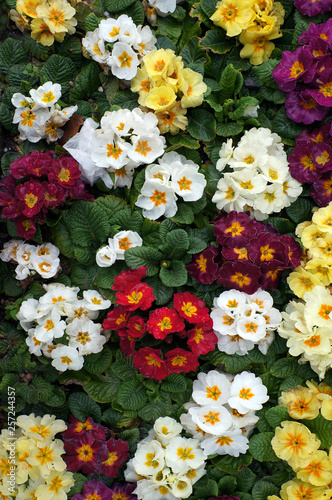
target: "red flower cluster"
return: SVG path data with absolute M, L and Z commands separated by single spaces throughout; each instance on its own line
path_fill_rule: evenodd
M 67 198 L 93 201 L 93 196 L 89 195 L 84 184 L 80 178 L 81 174 L 77 161 L 70 157 L 62 154 L 58 159 L 53 151 L 47 151 L 43 153 L 38 150 L 33 152 L 14 161 L 10 167 L 10 172 L 0 184 L 0 206 L 2 206 L 2 217 L 14 221 L 19 236 L 28 239 L 32 238 L 36 231 L 36 223 L 44 223 L 48 209 L 61 206 Z
M 256 221 L 250 219 L 249 214 L 232 211 L 226 216 L 222 216 L 215 222 L 214 231 L 219 247 L 210 246 L 201 253 L 193 256 L 193 261 L 187 267 L 189 274 L 200 283 L 211 283 L 216 280 L 218 284 L 223 285 L 229 289 L 236 289 L 251 294 L 257 291 L 259 287 L 263 289 L 273 289 L 277 288 L 280 276 L 283 270 L 299 266 L 302 253 L 301 248 L 293 237 L 286 235 L 280 235 L 278 231 L 268 224 L 264 225 Z
M 109 313 L 103 323 L 103 329 L 116 331 L 120 338 L 120 347 L 127 356 L 133 355 L 134 367 L 147 377 L 162 380 L 171 373 L 190 372 L 198 366 L 198 356 L 209 352 L 214 349 L 217 339 L 212 329 L 212 321 L 204 302 L 188 292 L 174 294 L 174 308 L 165 307 L 157 308 L 149 312 L 148 318 L 137 314 L 131 315 L 132 311 L 139 309 L 144 311 L 150 308 L 154 298 L 151 287 L 141 281 L 146 273 L 144 266 L 136 270 L 122 271 L 116 279 L 112 290 L 117 290 L 116 296 L 118 305 Z M 173 348 L 162 354 L 162 350 L 149 347 L 142 347 L 135 353 L 135 345 L 138 340 L 143 338 L 147 339 L 149 334 L 157 341 L 166 340 L 162 347 L 169 346 Z M 190 351 L 180 347 L 184 345 L 189 347 Z M 184 320 L 191 325 L 189 330 Z
M 64 448 L 66 452 L 64 459 L 67 465 L 67 469 L 73 472 L 80 470 L 84 473 L 91 474 L 104 474 L 110 478 L 116 477 L 119 471 L 129 456 L 129 449 L 128 445 L 125 441 L 112 439 L 106 440 L 108 429 L 96 423 L 89 417 L 85 422 L 81 422 L 72 415 L 69 420 L 71 422 L 67 429 L 62 434 L 64 441 Z
M 332 141 L 331 120 L 313 131 L 303 131 L 296 139 L 297 144 L 289 157 L 289 169 L 292 176 L 301 183 L 305 182 L 311 184 L 310 195 L 319 207 L 327 206 L 332 200 Z

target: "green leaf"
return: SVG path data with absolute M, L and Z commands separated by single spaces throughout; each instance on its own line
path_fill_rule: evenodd
M 252 461 L 252 456 L 248 453 L 244 454 L 240 454 L 239 457 L 234 457 L 227 455 L 212 459 L 212 464 L 221 470 L 227 473 L 233 474 L 237 472 L 244 467 L 247 467 Z
M 188 119 L 188 123 L 187 130 L 193 138 L 203 141 L 211 141 L 215 136 L 215 131 L 216 123 L 213 115 L 207 111 L 200 109 L 195 109 L 190 112 Z
M 84 67 L 77 76 L 74 83 L 74 87 L 71 91 L 69 95 L 69 102 L 75 104 L 79 100 L 83 100 L 87 97 L 91 96 L 93 92 L 97 91 L 97 90 L 100 85 L 100 80 L 99 76 L 100 70 L 99 64 L 94 61 L 91 61 Z M 70 79 L 74 81 L 73 74 Z
M 256 474 L 255 474 L 248 468 L 241 470 L 235 475 L 238 488 L 241 492 L 249 492 L 252 488 L 256 481 Z
M 95 13 L 91 13 L 86 17 L 85 22 L 85 27 L 86 31 L 93 31 L 98 28 L 100 20 L 96 15 Z
M 171 300 L 173 295 L 173 288 L 165 286 L 159 278 L 158 276 L 154 276 L 152 277 L 147 277 L 145 280 L 146 283 L 153 288 L 153 293 L 155 298 L 156 304 L 156 305 L 161 306 L 165 304 Z
M 270 426 L 274 429 L 278 426 L 284 421 L 289 419 L 289 415 L 286 408 L 282 406 L 276 406 L 267 410 L 266 414 L 265 412 L 265 417 Z
M 254 486 L 252 490 L 252 495 L 254 500 L 266 500 L 269 495 L 278 495 L 279 493 L 279 488 L 273 484 L 269 482 L 263 480 L 259 480 Z
M 184 134 L 179 133 L 173 136 L 171 134 L 168 139 L 168 142 L 174 147 L 167 150 L 172 150 L 177 149 L 180 147 L 184 147 L 192 149 L 199 149 L 200 146 L 198 141 L 194 139 L 188 135 L 184 135 Z
M 286 357 L 288 358 L 284 358 L 280 359 L 274 363 L 270 370 L 271 374 L 278 378 L 286 378 L 292 375 L 296 375 L 297 374 L 299 370 L 299 366 L 298 361 L 296 358 L 290 357 Z
M 111 402 L 114 398 L 117 392 L 118 388 L 121 384 L 121 380 L 114 376 L 115 377 L 103 377 L 102 380 L 95 381 L 91 381 L 84 385 L 84 391 L 87 392 L 92 399 L 100 403 L 107 403 Z
M 181 34 L 182 28 L 182 24 L 180 23 L 175 19 L 169 16 L 165 16 L 167 17 L 158 17 L 158 28 L 159 34 L 168 38 L 173 42 L 176 44 Z
M 259 102 L 256 98 L 248 96 L 249 97 L 242 97 L 236 101 L 235 110 L 236 111 L 230 112 L 228 114 L 229 118 L 233 120 L 237 120 L 240 118 L 242 118 L 243 114 L 248 106 L 256 106 L 260 103 Z
M 109 234 L 110 228 L 108 221 L 104 216 L 104 211 L 94 203 L 80 200 L 74 203 L 70 210 L 67 211 L 64 217 L 67 227 L 70 228 L 71 236 L 74 242 L 83 247 L 89 247 L 93 242 L 97 248 L 101 242 L 105 241 Z
M 272 462 L 279 461 L 278 457 L 275 454 L 273 450 L 271 445 L 271 441 L 274 436 L 274 432 L 262 432 L 251 437 L 249 443 L 249 450 L 254 459 L 258 460 L 260 462 Z
M 132 361 L 122 357 L 123 358 L 119 359 L 113 363 L 111 368 L 113 373 L 119 378 L 122 380 L 126 380 L 134 378 L 136 375 L 136 371 L 134 367 L 133 366 Z
M 74 257 L 74 245 L 68 228 L 60 221 L 52 228 L 53 238 L 53 242 L 59 249 L 62 254 L 69 258 Z
M 74 261 L 71 266 L 70 277 L 73 285 L 77 285 L 83 290 L 88 290 L 94 288 L 94 283 L 97 271 L 97 265 L 89 266 L 84 266 Z
M 204 74 L 204 63 L 206 62 L 206 58 L 205 53 L 203 48 L 199 46 L 199 39 L 196 37 L 192 37 L 188 42 L 183 48 L 180 53 L 180 55 L 185 63 L 185 67 L 187 67 L 199 73 Z
M 146 403 L 148 398 L 145 392 L 144 386 L 142 385 L 141 381 L 136 378 L 123 382 L 119 388 L 116 395 L 116 401 L 121 405 L 124 410 L 138 410 L 142 408 Z
M 103 349 L 100 353 L 90 354 L 84 357 L 84 370 L 91 374 L 98 375 L 106 371 L 109 367 L 112 361 L 112 354 L 108 346 L 104 345 Z
M 158 263 L 162 259 L 162 255 L 159 251 L 152 247 L 133 247 L 126 250 L 125 255 L 125 261 L 128 266 L 133 269 L 137 269 L 142 266 L 148 266 L 147 272 L 147 276 L 152 276 L 157 273 L 159 268 Z
M 108 218 L 111 223 L 115 214 L 121 210 L 125 209 L 127 206 L 126 201 L 113 195 L 109 195 L 105 197 L 100 197 L 95 200 L 94 204 L 101 208 L 104 212 L 104 217 Z
M 101 83 L 107 97 L 107 99 L 110 105 L 113 105 L 113 101 L 116 94 L 118 90 L 119 85 L 119 81 L 116 77 L 109 75 L 105 75 L 104 73 L 100 73 L 99 75 Z
M 80 71 L 83 64 L 83 57 L 81 52 L 82 48 L 81 43 L 81 39 L 72 35 L 68 37 L 65 37 L 64 41 L 57 45 L 57 53 L 62 56 L 69 58 L 76 66 L 76 70 L 75 75 Z
M 200 44 L 203 47 L 209 49 L 214 53 L 223 54 L 231 50 L 233 43 L 226 39 L 225 31 L 218 27 L 211 30 L 208 30 L 203 38 L 201 39 Z
M 109 426 L 115 428 L 119 428 L 131 425 L 132 421 L 132 418 L 123 415 L 123 413 L 113 409 L 114 408 L 109 408 L 103 413 L 102 420 L 104 422 Z
M 4 154 L 3 155 L 1 159 L 1 168 L 3 175 L 5 175 L 6 176 L 9 172 L 11 163 L 16 160 L 19 156 L 19 154 L 14 152 L 8 152 Z
M 200 36 L 201 34 L 201 27 L 199 21 L 197 21 L 188 16 L 187 15 L 183 21 L 182 20 L 181 27 L 181 34 L 179 39 L 177 43 L 177 50 L 180 51 L 187 44 L 190 39 L 196 36 Z
M 218 490 L 223 492 L 223 494 L 230 494 L 234 493 L 237 488 L 237 482 L 235 477 L 234 476 L 226 475 L 220 479 L 217 486 L 218 486 L 217 492 Z
M 296 375 L 292 376 L 291 376 L 285 379 L 280 386 L 280 391 L 286 391 L 289 389 L 291 389 L 297 387 L 297 386 L 302 384 L 303 380 L 302 377 L 300 377 Z
M 188 274 L 183 261 L 174 260 L 171 265 L 171 269 L 161 268 L 159 275 L 161 280 L 163 284 L 169 287 L 175 287 L 182 286 L 186 284 L 188 278 Z
M 299 197 L 296 201 L 286 208 L 286 212 L 289 217 L 297 224 L 306 221 L 310 221 L 312 217 L 312 208 L 314 207 L 314 203 L 313 203 L 307 199 Z
M 131 110 L 137 107 L 138 105 L 138 94 L 134 93 L 129 90 L 125 91 L 120 91 L 116 93 L 113 99 L 113 104 L 119 106 L 124 109 L 128 109 Z
M 129 230 L 141 233 L 141 229 L 143 221 L 142 215 L 138 212 L 133 212 L 128 208 L 118 212 L 113 216 L 111 221 L 112 225 L 120 226 L 121 230 Z
M 279 63 L 279 60 L 275 59 L 269 59 L 269 60 L 257 66 L 254 66 L 253 69 L 258 77 L 262 84 L 269 88 L 278 89 L 278 86 L 273 77 L 272 74 L 273 71 Z
M 330 449 L 332 442 L 332 421 L 326 420 L 320 413 L 315 419 L 311 420 L 303 420 L 302 423 L 306 425 L 310 430 L 316 434 L 318 438 L 321 442 L 321 448 L 328 450 Z
M 295 139 L 300 133 L 303 129 L 301 125 L 294 122 L 287 116 L 285 107 L 281 107 L 277 113 L 276 113 L 275 117 L 272 122 L 272 131 L 277 133 L 283 138 L 291 139 Z
M 204 240 L 197 237 L 191 236 L 189 236 L 189 247 L 187 251 L 187 253 L 192 254 L 196 254 L 201 252 L 207 247 L 207 243 Z
M 186 390 L 186 380 L 184 376 L 180 374 L 173 373 L 166 377 L 161 386 L 162 390 L 172 393 L 183 392 Z
M 176 52 L 176 47 L 174 43 L 168 38 L 163 36 L 157 36 L 157 41 L 156 45 L 157 49 L 170 49 Z
M 18 126 L 15 124 L 13 124 L 14 111 L 13 107 L 11 107 L 7 105 L 2 102 L 0 105 L 0 123 L 8 130 L 13 134 L 16 135 L 18 132 Z
M 74 473 L 73 476 L 74 481 L 75 481 L 69 492 L 69 497 L 70 497 L 77 493 L 81 493 L 82 489 L 84 485 L 88 480 L 88 477 L 86 477 L 82 474 L 78 473 Z
M 159 246 L 159 249 L 163 255 L 163 257 L 170 260 L 175 259 L 177 260 L 181 258 L 189 247 L 189 239 L 187 234 L 185 230 L 181 229 L 175 229 L 167 234 L 165 240 L 163 244 Z
M 232 137 L 242 132 L 244 127 L 244 123 L 243 119 L 240 119 L 236 122 L 221 123 L 221 122 L 217 123 L 216 132 L 219 135 L 225 137 Z
M 111 13 L 115 13 L 120 12 L 129 6 L 134 3 L 135 0 L 105 0 L 105 5 L 107 10 Z
M 8 72 L 7 78 L 10 85 L 16 87 L 23 86 L 23 84 L 26 88 L 37 87 L 38 77 L 34 74 L 25 74 L 26 66 L 23 64 L 17 64 L 12 66 Z
M 219 92 L 220 98 L 222 102 L 232 98 L 237 95 L 240 91 L 242 87 L 243 83 L 243 77 L 240 71 L 236 70 L 232 64 L 228 64 L 222 74 L 220 81 L 221 88 L 223 89 Z
M 68 405 L 71 412 L 76 418 L 82 422 L 86 422 L 87 417 L 92 417 L 95 421 L 100 422 L 101 416 L 101 410 L 98 404 L 86 394 L 82 392 L 74 392 L 69 395 L 68 400 Z
M 178 209 L 176 213 L 172 218 L 172 220 L 180 224 L 191 224 L 194 220 L 194 214 L 190 206 L 186 203 L 179 202 L 178 205 Z
M 118 261 L 110 267 L 103 268 L 98 266 L 97 273 L 96 284 L 100 287 L 104 289 L 111 289 L 114 284 L 114 280 L 115 276 L 118 276 L 121 271 L 125 269 L 125 263 L 122 261 Z
M 223 352 L 216 351 L 212 351 L 208 356 L 209 362 L 216 366 L 216 365 L 220 364 L 224 364 L 227 372 L 230 373 L 237 373 L 244 370 L 245 368 L 249 367 L 251 363 L 250 359 L 246 356 L 238 356 L 237 354 L 229 355 Z
M 77 261 L 86 266 L 94 264 L 96 259 L 96 253 L 94 248 L 76 246 L 74 250 L 74 254 Z
M 278 230 L 280 234 L 284 234 L 292 232 L 294 232 L 295 227 L 293 223 L 288 219 L 279 217 L 271 217 L 266 221 L 269 223 Z
M 195 485 L 195 497 L 202 498 L 211 498 L 211 496 L 215 497 L 215 495 L 218 495 L 218 485 L 216 481 L 212 479 L 211 479 L 206 475 L 205 474 Z M 220 490 L 224 493 L 222 489 Z
M 217 0 L 201 0 L 201 5 L 202 9 L 208 18 L 210 18 L 215 11 L 216 9 Z
M 148 403 L 144 405 L 144 407 L 139 410 L 138 414 L 141 419 L 148 421 L 154 421 L 160 417 L 169 416 L 172 410 L 172 405 L 171 400 L 167 393 L 161 391 L 159 398 L 156 402 L 152 403 Z
M 40 72 L 40 79 L 42 84 L 43 84 L 49 81 L 60 84 L 62 89 L 62 93 L 64 93 L 70 88 L 69 81 L 73 81 L 75 77 L 76 73 L 76 68 L 74 63 L 69 58 L 65 57 L 55 54 L 53 54 L 44 64 Z
M 0 45 L 0 73 L 7 73 L 11 66 L 15 64 L 23 63 L 27 62 L 28 55 L 23 45 L 22 41 L 11 38 L 6 38 L 4 42 Z
M 33 379 L 33 385 L 36 390 L 37 390 L 39 398 L 39 400 L 45 403 L 48 403 L 48 401 L 52 395 L 53 389 L 53 388 L 52 384 L 43 379 L 43 377 L 36 375 Z

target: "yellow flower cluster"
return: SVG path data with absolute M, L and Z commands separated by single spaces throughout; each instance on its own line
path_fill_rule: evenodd
M 304 247 L 306 249 L 302 266 L 295 269 L 289 276 L 287 281 L 291 289 L 298 297 L 302 298 L 306 292 L 310 291 L 316 286 L 329 286 L 332 282 L 332 202 L 327 206 L 319 209 L 313 214 L 312 221 L 303 222 L 297 226 L 296 231 L 297 236 L 299 236 Z
M 296 500 L 300 499 L 325 500 L 332 498 L 332 446 L 329 452 L 319 449 L 321 442 L 306 426 L 299 422 L 283 421 L 280 427 L 276 427 L 275 435 L 271 442 L 273 450 L 279 458 L 288 462 L 297 476 L 281 486 L 280 496 L 282 500 Z M 290 416 L 295 419 L 304 419 L 311 420 L 317 417 L 320 408 L 325 419 L 332 420 L 332 388 L 324 383 L 318 384 L 313 381 L 307 381 L 308 388 L 302 386 L 283 392 L 279 400 L 279 404 L 286 407 Z M 276 495 L 269 496 L 267 500 L 281 500 Z
M 0 498 L 20 498 L 40 500 L 65 500 L 70 489 L 74 484 L 73 474 L 66 471 L 66 464 L 61 456 L 64 452 L 64 445 L 62 440 L 54 438 L 57 433 L 64 431 L 67 427 L 64 421 L 56 420 L 55 416 L 48 414 L 38 418 L 33 414 L 20 416 L 16 419 L 18 428 L 13 440 L 12 431 L 2 430 L 0 437 Z
M 250 58 L 250 62 L 254 65 L 258 65 L 268 60 L 275 46 L 271 40 L 281 37 L 280 26 L 283 25 L 285 12 L 280 2 L 273 2 L 273 0 L 222 0 L 217 3 L 216 10 L 210 19 L 218 26 L 222 27 L 230 37 L 240 35 L 239 40 L 244 46 L 240 53 L 240 58 Z
M 15 9 L 10 10 L 9 15 L 16 25 L 22 31 L 25 29 L 31 30 L 31 37 L 38 42 L 45 46 L 49 46 L 53 44 L 55 40 L 59 42 L 63 41 L 66 34 L 74 34 L 77 22 L 74 17 L 76 10 L 65 0 L 17 0 Z
M 203 76 L 189 68 L 185 68 L 181 57 L 176 55 L 171 49 L 160 49 L 158 50 L 153 50 L 144 56 L 141 66 L 138 70 L 136 76 L 131 81 L 131 91 L 139 93 L 138 103 L 144 107 L 144 111 L 153 111 L 158 119 L 158 123 L 161 133 L 169 132 L 175 135 L 180 129 L 184 131 L 188 123 L 186 116 L 186 111 L 188 107 L 195 107 L 200 105 L 203 101 L 203 95 L 207 88 L 206 84 L 203 81 Z

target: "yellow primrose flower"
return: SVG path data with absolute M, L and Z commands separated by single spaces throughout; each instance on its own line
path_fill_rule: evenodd
M 271 442 L 272 447 L 277 456 L 283 460 L 286 460 L 293 469 L 297 467 L 304 467 L 311 461 L 311 455 L 317 451 L 320 445 L 320 441 L 315 434 L 311 433 L 309 429 L 301 423 L 288 421 L 281 422 L 281 427 L 276 427 L 275 434 Z
M 223 0 L 217 3 L 216 10 L 214 14 L 210 18 L 216 25 L 221 27 L 226 30 L 227 36 L 236 36 L 249 27 L 255 17 L 255 13 L 251 8 L 251 4 L 250 0 Z
M 268 14 L 270 13 L 273 7 L 273 0 L 256 0 L 254 3 L 253 7 L 258 15 L 262 15 L 263 13 Z
M 301 241 L 305 248 L 310 249 L 315 246 L 317 246 L 318 242 L 323 238 L 325 237 L 325 234 L 321 231 L 318 228 L 316 224 L 310 224 L 308 227 L 304 228 L 304 229 L 301 236 Z
M 312 273 L 308 272 L 301 267 L 297 267 L 288 277 L 287 282 L 289 286 L 296 296 L 302 299 L 306 292 L 310 291 L 316 286 L 321 286 L 322 284 L 320 280 L 314 275 Z
M 320 400 L 324 399 L 324 395 L 332 396 L 332 387 L 327 384 L 328 383 L 322 382 L 318 384 L 313 380 L 310 381 L 306 381 L 306 385 L 307 385 L 309 389 L 313 391 Z
M 273 7 L 273 8 L 270 13 L 270 15 L 275 17 L 276 19 L 276 23 L 280 25 L 279 26 L 283 24 L 284 23 L 285 11 L 281 3 L 279 2 L 274 2 Z
M 183 94 L 181 101 L 182 108 L 194 107 L 199 106 L 203 101 L 203 95 L 207 89 L 207 85 L 203 81 L 203 76 L 197 72 L 194 71 L 188 68 L 184 68 L 181 73 L 181 83 L 179 86 L 179 88 Z
M 24 14 L 30 17 L 31 18 L 37 18 L 38 16 L 36 8 L 39 6 L 43 3 L 43 0 L 17 0 L 16 5 L 16 10 L 17 10 L 19 14 Z
M 62 42 L 65 36 L 66 32 L 60 33 L 56 33 L 52 34 L 49 27 L 44 20 L 37 18 L 39 19 L 34 19 L 31 23 L 31 38 L 45 46 L 50 46 L 54 43 L 54 39 L 59 42 Z
M 332 269 L 331 265 L 329 265 L 322 259 L 313 259 L 309 261 L 308 261 L 306 265 L 305 266 L 305 270 L 309 271 L 311 273 L 319 279 L 323 285 L 328 286 L 331 282 L 332 284 Z
M 131 92 L 139 92 L 139 97 L 138 101 L 140 105 L 144 106 L 146 98 L 151 90 L 155 87 L 155 83 L 153 79 L 149 77 L 145 66 L 141 67 L 143 68 L 138 68 L 136 76 L 131 80 Z
M 315 486 L 325 486 L 329 484 L 332 480 L 332 464 L 326 452 L 319 449 L 311 458 L 309 464 L 305 467 L 297 471 L 297 478 L 305 482 L 307 482 Z
M 239 41 L 244 45 L 240 53 L 240 58 L 250 58 L 250 63 L 254 65 L 258 65 L 268 60 L 275 46 L 270 40 L 278 38 L 282 36 L 282 34 L 279 30 L 279 26 L 274 26 L 275 22 L 275 18 L 271 17 L 269 19 L 269 23 L 263 27 L 260 25 L 252 26 L 241 33 Z
M 175 102 L 171 107 L 163 111 L 159 111 L 155 113 L 158 119 L 158 125 L 159 129 L 162 134 L 169 132 L 173 135 L 178 133 L 180 129 L 181 130 L 185 130 L 188 124 L 188 120 L 186 116 L 187 110 L 182 107 L 180 102 Z
M 321 412 L 322 416 L 327 420 L 331 421 L 332 419 L 332 397 L 327 397 L 322 401 Z
M 70 34 L 74 33 L 77 22 L 75 18 L 73 18 L 76 12 L 74 8 L 65 0 L 47 0 L 46 2 L 36 8 L 38 17 L 42 18 L 46 23 L 50 29 L 53 34 L 56 33 L 68 32 Z
M 149 77 L 155 81 L 159 80 L 165 77 L 167 73 L 169 67 L 175 54 L 171 49 L 160 49 L 158 50 L 153 50 L 144 56 L 143 61 L 146 70 Z
M 25 29 L 30 30 L 29 18 L 23 14 L 18 13 L 15 9 L 11 9 L 8 14 L 10 19 L 15 23 L 17 28 L 18 28 L 22 33 Z
M 74 484 L 75 483 L 72 472 L 65 471 L 61 472 L 52 471 L 46 479 L 45 477 L 46 484 L 38 486 L 36 490 L 36 499 L 41 500 L 46 498 L 49 500 L 63 500 L 67 498 L 67 495 L 66 495 Z
M 332 202 L 330 202 L 328 206 L 324 207 L 321 208 L 314 213 L 312 219 L 313 223 L 317 225 L 318 229 L 323 232 L 332 234 Z
M 160 86 L 152 89 L 145 100 L 145 106 L 154 110 L 158 111 L 164 110 L 170 107 L 174 103 L 176 99 L 176 95 L 174 91 L 170 88 L 165 86 Z
M 63 442 L 58 439 L 51 442 L 40 443 L 30 452 L 30 456 L 27 460 L 30 464 L 34 466 L 38 466 L 42 475 L 47 476 L 49 475 L 50 471 L 54 470 L 58 471 L 62 471 L 66 469 L 66 464 L 60 455 L 64 453 Z
M 278 401 L 279 405 L 286 407 L 289 414 L 292 418 L 297 419 L 306 419 L 310 420 L 315 418 L 318 416 L 321 403 L 316 397 L 314 392 L 309 389 L 304 387 L 298 386 L 299 387 L 282 392 L 282 393 Z
M 296 236 L 297 236 L 301 238 L 304 230 L 305 229 L 311 225 L 312 225 L 312 222 L 310 221 L 304 221 L 306 222 L 299 223 L 296 228 L 295 231 Z
M 181 56 L 176 56 L 174 55 L 169 65 L 165 76 L 165 80 L 167 84 L 171 86 L 176 93 L 178 89 L 178 83 L 182 76 L 183 67 L 184 67 L 183 61 Z
M 307 482 L 303 482 L 297 479 L 294 479 L 282 485 L 281 492 L 281 498 L 289 500 L 323 500 L 324 488 L 320 487 L 316 487 Z

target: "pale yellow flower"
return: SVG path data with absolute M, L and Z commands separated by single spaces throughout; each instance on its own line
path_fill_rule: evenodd
M 44 0 L 17 0 L 16 5 L 16 10 L 17 10 L 19 14 L 24 14 L 30 17 L 31 18 L 37 18 L 38 16 L 36 9 L 42 4 Z
M 203 95 L 207 89 L 207 85 L 203 81 L 203 76 L 189 68 L 184 68 L 181 73 L 181 83 L 179 87 L 184 96 L 181 99 L 181 105 L 183 108 L 194 107 L 199 106 L 203 101 Z
M 153 50 L 144 56 L 143 61 L 146 70 L 149 77 L 155 81 L 156 81 L 166 76 L 170 65 L 175 54 L 171 49 L 161 49 L 157 50 Z
M 316 286 L 321 286 L 322 284 L 320 280 L 313 274 L 308 272 L 301 267 L 297 267 L 288 277 L 287 282 L 289 286 L 296 296 L 302 299 L 306 292 L 310 291 Z
M 229 36 L 234 36 L 238 35 L 252 24 L 252 22 L 255 17 L 255 13 L 252 9 L 250 0 L 225 0 L 217 3 L 216 10 L 214 14 L 210 18 L 216 25 L 221 27 L 226 30 L 226 34 Z
M 31 38 L 45 46 L 51 46 L 55 41 L 62 42 L 65 36 L 66 32 L 60 33 L 51 33 L 49 26 L 45 22 L 44 20 L 37 18 L 39 19 L 34 19 L 31 23 Z
M 75 27 L 77 23 L 76 19 L 73 17 L 76 12 L 74 8 L 65 0 L 48 0 L 42 5 L 38 6 L 36 10 L 39 18 L 40 17 L 46 22 L 52 34 L 57 33 L 67 32 L 72 35 L 75 31 Z
M 332 480 L 332 464 L 326 452 L 319 449 L 312 457 L 308 465 L 304 467 L 297 471 L 297 478 L 305 482 L 307 482 L 315 486 L 325 486 L 329 484 Z
M 180 102 L 175 102 L 171 107 L 166 110 L 155 113 L 158 119 L 158 126 L 162 134 L 169 132 L 173 135 L 178 133 L 180 129 L 181 130 L 185 130 L 188 124 L 188 120 L 186 116 L 187 110 L 182 107 Z
M 141 106 L 144 106 L 145 101 L 151 90 L 155 87 L 155 83 L 153 79 L 149 77 L 145 66 L 141 67 L 143 68 L 138 68 L 136 76 L 131 80 L 131 92 L 139 92 L 139 97 L 138 101 Z
M 301 237 L 302 244 L 303 244 L 305 248 L 310 249 L 314 246 L 316 246 L 318 241 L 323 238 L 324 238 L 325 234 L 321 231 L 318 228 L 316 224 L 311 224 L 309 225 L 303 229 Z
M 269 40 L 280 38 L 282 34 L 279 29 L 279 25 L 275 25 L 275 18 L 273 17 L 266 18 L 266 23 L 264 26 L 258 25 L 249 27 L 249 28 L 241 33 L 240 37 L 240 41 L 244 46 L 240 53 L 240 58 L 249 58 L 251 64 L 258 65 L 268 60 L 275 46 L 275 44 Z
M 323 232 L 332 234 L 332 202 L 330 202 L 328 206 L 324 207 L 321 208 L 314 213 L 312 219 L 313 223 L 317 225 L 318 229 Z
M 323 500 L 324 488 L 320 487 L 316 487 L 307 482 L 303 482 L 297 479 L 294 479 L 282 485 L 281 491 L 281 495 L 282 499 L 289 500 Z
M 145 100 L 145 106 L 154 110 L 159 111 L 165 110 L 170 107 L 174 103 L 176 99 L 176 95 L 174 91 L 170 87 L 164 86 L 160 86 L 152 89 Z
M 310 420 L 315 418 L 318 416 L 321 403 L 316 397 L 315 393 L 309 389 L 304 387 L 298 386 L 299 387 L 282 392 L 282 393 L 278 401 L 279 405 L 286 407 L 289 415 L 295 419 L 306 419 Z
M 22 33 L 25 29 L 30 30 L 29 18 L 26 15 L 18 13 L 15 9 L 11 9 L 8 14 L 10 19 L 15 23 L 17 28 L 18 28 Z
M 323 285 L 327 286 L 332 283 L 332 266 L 328 264 L 322 259 L 313 259 L 309 260 L 305 266 L 305 270 L 309 271 L 311 273 L 320 280 Z

